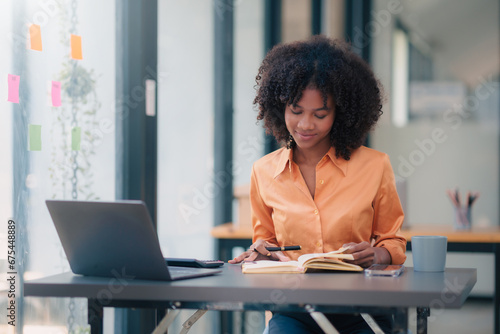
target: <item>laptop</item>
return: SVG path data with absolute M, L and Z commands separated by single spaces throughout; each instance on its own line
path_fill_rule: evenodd
M 108 277 L 127 279 L 140 279 L 169 281 L 213 275 L 221 272 L 222 270 L 190 268 L 168 266 L 162 254 L 157 236 L 152 221 L 145 203 L 141 201 L 129 200 L 110 202 L 47 200 L 45 201 L 73 273 L 82 275 Z

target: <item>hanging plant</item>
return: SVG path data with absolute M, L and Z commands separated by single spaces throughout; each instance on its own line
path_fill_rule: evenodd
M 92 129 L 99 127 L 95 116 L 101 105 L 98 99 L 96 88 L 97 76 L 92 69 L 87 69 L 80 64 L 78 60 L 71 59 L 68 54 L 55 80 L 61 82 L 62 106 L 52 108 L 55 120 L 52 122 L 51 135 L 52 148 L 51 157 L 50 176 L 52 184 L 52 198 L 94 200 L 99 199 L 93 189 L 93 174 L 91 170 L 91 157 L 95 155 L 95 139 L 92 135 Z M 70 26 L 69 14 L 66 8 L 59 3 L 61 27 L 61 44 L 69 49 L 69 36 L 67 27 Z M 71 144 L 71 132 L 74 127 L 79 127 L 81 131 L 81 150 L 74 150 Z M 74 14 L 70 24 L 76 25 Z

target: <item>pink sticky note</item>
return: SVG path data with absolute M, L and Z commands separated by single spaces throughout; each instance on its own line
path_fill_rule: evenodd
M 19 103 L 19 88 L 20 76 L 9 74 L 8 75 L 8 101 L 15 103 Z
M 51 89 L 52 105 L 52 106 L 56 107 L 61 106 L 61 83 L 56 81 L 52 81 Z

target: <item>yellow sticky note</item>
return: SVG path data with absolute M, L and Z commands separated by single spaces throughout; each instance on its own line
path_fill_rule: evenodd
M 82 54 L 82 41 L 81 36 L 71 34 L 71 58 L 79 60 L 83 59 Z
M 28 124 L 28 150 L 31 151 L 41 151 L 41 125 Z
M 38 51 L 42 51 L 42 45 L 41 30 L 40 26 L 36 24 L 32 24 L 29 28 L 30 42 L 30 49 Z
M 71 134 L 72 140 L 72 150 L 77 151 L 81 150 L 80 149 L 81 139 L 81 128 L 79 127 L 74 127 L 72 130 Z

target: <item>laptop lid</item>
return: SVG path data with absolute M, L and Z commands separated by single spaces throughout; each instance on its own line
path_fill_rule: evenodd
M 157 236 L 150 216 L 145 203 L 141 201 L 127 200 L 110 202 L 46 200 L 46 204 L 53 221 L 73 273 L 82 275 L 110 277 L 130 279 L 171 280 L 211 275 L 220 272 L 215 270 L 194 269 L 181 275 L 172 275 L 162 254 Z

